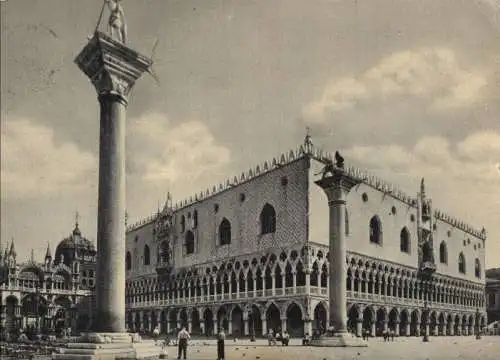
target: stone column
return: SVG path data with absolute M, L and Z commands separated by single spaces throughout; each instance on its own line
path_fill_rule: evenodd
M 346 264 L 345 214 L 346 208 L 346 199 L 347 195 L 351 189 L 357 182 L 346 174 L 342 168 L 334 168 L 332 176 L 323 178 L 315 183 L 324 190 L 328 198 L 329 212 L 329 294 L 330 314 L 329 325 L 334 327 L 337 333 L 347 333 Z
M 249 325 L 248 316 L 246 317 L 244 317 L 244 334 L 245 336 L 249 336 Z
M 261 316 L 262 326 L 262 335 L 265 336 L 267 335 L 267 319 L 265 315 L 263 316 Z
M 287 331 L 287 319 L 286 317 L 282 317 L 281 320 L 281 328 L 283 332 L 286 331 Z
M 99 179 L 97 233 L 97 282 L 96 286 L 97 312 L 93 326 L 95 331 L 109 333 L 125 333 L 125 322 L 125 206 L 125 129 L 127 97 L 135 82 L 153 64 L 150 60 L 134 51 L 121 42 L 101 32 L 96 33 L 75 60 L 81 71 L 91 80 L 97 91 L 100 106 Z

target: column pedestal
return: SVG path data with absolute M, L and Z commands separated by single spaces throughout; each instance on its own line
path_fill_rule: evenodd
M 332 174 L 329 177 L 323 176 L 323 178 L 315 182 L 318 186 L 322 188 L 327 195 L 329 208 L 329 252 L 330 256 L 329 269 L 329 327 L 326 333 L 319 338 L 311 341 L 311 346 L 332 347 L 365 347 L 369 345 L 365 340 L 347 332 L 347 313 L 346 280 L 347 271 L 346 266 L 346 244 L 345 227 L 346 197 L 349 192 L 359 181 L 347 175 L 343 168 L 343 164 L 339 164 L 335 167 L 331 164 L 330 168 L 325 168 L 325 175 L 327 170 Z

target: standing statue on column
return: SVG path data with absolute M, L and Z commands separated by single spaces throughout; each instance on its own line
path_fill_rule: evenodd
M 127 39 L 127 32 L 124 13 L 122 6 L 120 4 L 121 0 L 105 0 L 111 12 L 109 17 L 108 24 L 108 30 L 110 33 L 112 38 L 124 44 L 126 43 Z

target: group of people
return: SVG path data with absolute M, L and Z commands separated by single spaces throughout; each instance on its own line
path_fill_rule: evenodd
M 272 346 L 277 344 L 277 342 L 281 342 L 283 346 L 288 346 L 290 338 L 290 337 L 286 330 L 281 332 L 277 332 L 274 336 L 274 332 L 271 328 L 268 333 L 268 342 L 269 346 Z
M 188 342 L 191 338 L 189 332 L 183 326 L 179 332 L 178 331 L 177 338 L 178 354 L 177 359 L 181 359 L 181 356 L 185 360 L 187 355 Z M 217 360 L 225 360 L 225 338 L 226 336 L 222 328 L 217 335 Z M 167 340 L 162 342 L 162 350 L 159 358 L 167 359 L 167 347 L 171 341 Z M 153 331 L 153 336 L 156 340 L 160 334 L 159 328 L 157 326 Z

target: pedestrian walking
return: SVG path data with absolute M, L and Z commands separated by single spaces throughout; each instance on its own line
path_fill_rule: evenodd
M 187 331 L 185 327 L 182 327 L 181 331 L 178 334 L 178 355 L 177 359 L 181 359 L 181 354 L 183 355 L 183 359 L 185 360 L 187 351 L 188 341 L 190 339 L 190 335 L 188 331 Z
M 217 360 L 225 360 L 225 333 L 223 329 L 221 329 L 217 336 Z

